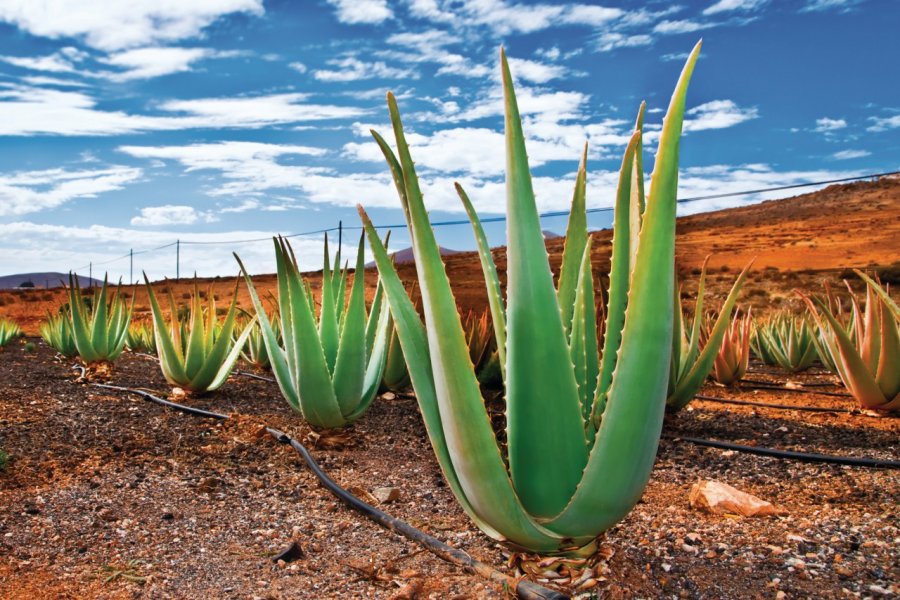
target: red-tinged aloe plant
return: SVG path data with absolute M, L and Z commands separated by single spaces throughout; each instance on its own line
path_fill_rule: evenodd
M 743 316 L 736 312 L 726 332 L 719 350 L 714 361 L 713 374 L 715 381 L 723 385 L 732 385 L 736 383 L 745 375 L 749 365 L 750 347 L 750 335 L 752 327 L 752 319 L 751 315 L 752 309 L 748 309 Z
M 558 289 L 554 285 L 531 182 L 521 122 L 506 57 L 501 53 L 506 128 L 508 243 L 507 301 L 500 295 L 499 280 L 480 225 L 464 194 L 460 194 L 476 230 L 506 391 L 507 444 L 501 447 L 490 423 L 454 299 L 427 212 L 394 96 L 387 95 L 398 154 L 374 131 L 392 173 L 410 229 L 425 318 L 421 320 L 363 208 L 359 209 L 382 279 L 429 437 L 451 490 L 472 519 L 489 536 L 535 552 L 548 553 L 585 550 L 601 532 L 618 522 L 638 501 L 650 476 L 662 425 L 671 352 L 675 219 L 679 144 L 688 83 L 699 52 L 699 43 L 686 62 L 662 128 L 651 188 L 637 241 L 632 245 L 631 212 L 634 170 L 642 131 L 634 131 L 625 150 L 617 191 L 610 296 L 603 356 L 597 351 L 596 316 L 584 200 L 585 163 L 579 169 Z
M 900 412 L 900 316 L 900 312 L 885 288 L 861 272 L 857 271 L 866 283 L 866 301 L 865 312 L 861 311 L 858 299 L 851 296 L 854 315 L 852 330 L 848 333 L 824 301 L 801 294 L 808 305 L 821 333 L 827 350 L 836 366 L 839 375 L 848 390 L 863 408 L 883 413 Z

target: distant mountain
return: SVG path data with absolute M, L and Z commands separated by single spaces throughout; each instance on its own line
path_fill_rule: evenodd
M 391 254 L 394 260 L 395 264 L 399 265 L 414 262 L 414 256 L 412 247 L 407 248 Z M 439 247 L 441 256 L 448 256 L 458 254 L 462 251 L 454 250 L 442 247 Z M 365 264 L 366 268 L 371 268 L 376 266 L 374 261 Z
M 543 230 L 542 233 L 544 240 L 558 239 L 564 237 L 550 230 Z
M 63 282 L 68 283 L 68 274 L 57 272 L 44 272 L 42 273 L 28 273 L 0 276 L 0 289 L 31 288 L 48 288 L 63 287 Z M 93 285 L 102 285 L 102 280 L 92 279 L 85 276 L 78 276 L 78 282 L 81 287 L 88 287 L 93 280 Z

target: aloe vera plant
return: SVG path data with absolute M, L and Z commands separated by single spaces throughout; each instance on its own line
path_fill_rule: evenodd
M 716 382 L 723 385 L 732 385 L 739 381 L 746 373 L 748 368 L 750 351 L 749 343 L 752 326 L 752 319 L 751 315 L 752 309 L 748 309 L 744 315 L 735 314 L 726 332 L 719 350 L 714 361 L 713 376 Z
M 851 295 L 854 318 L 851 331 L 846 331 L 844 325 L 832 312 L 828 304 L 820 299 L 813 299 L 801 294 L 808 305 L 822 336 L 827 351 L 836 366 L 839 375 L 845 386 L 863 408 L 884 413 L 900 411 L 900 328 L 900 313 L 885 289 L 863 273 L 857 271 L 866 283 L 866 304 L 864 312 L 860 309 L 859 301 Z
M 392 321 L 391 326 L 391 332 L 388 344 L 386 363 L 383 376 L 383 386 L 390 390 L 397 391 L 407 387 L 410 382 L 409 374 L 397 332 Z
M 806 316 L 792 314 L 788 312 L 781 312 L 762 322 L 757 323 L 756 344 L 754 348 L 763 360 L 769 364 L 776 364 L 791 373 L 801 372 L 809 368 L 818 356 L 815 341 L 816 335 L 810 322 Z
M 235 337 L 239 336 L 247 329 L 251 329 L 240 354 L 243 359 L 258 370 L 270 370 L 271 364 L 268 353 L 266 349 L 264 335 L 258 320 L 254 320 L 242 323 L 235 327 Z M 280 327 L 277 318 L 272 320 L 272 327 L 277 339 L 280 339 Z
M 5 346 L 15 339 L 22 336 L 22 331 L 18 324 L 13 321 L 6 318 L 0 318 L 0 348 Z
M 237 292 L 238 281 L 236 281 L 231 303 L 224 319 L 220 322 L 216 313 L 215 299 L 212 293 L 207 294 L 208 306 L 204 307 L 196 283 L 190 301 L 189 317 L 183 321 L 177 317 L 178 311 L 172 291 L 168 292 L 170 311 L 168 321 L 162 310 L 146 273 L 144 277 L 153 315 L 154 333 L 160 366 L 166 380 L 172 385 L 191 393 L 207 393 L 220 388 L 227 380 L 245 342 L 251 331 L 249 326 L 235 341 L 232 336 L 236 320 Z
M 39 325 L 39 332 L 42 338 L 48 345 L 59 353 L 66 357 L 72 357 L 78 354 L 73 335 L 71 317 L 69 314 L 69 309 L 65 308 L 59 312 L 47 315 L 47 319 Z
M 157 351 L 153 326 L 145 323 L 133 323 L 129 326 L 126 338 L 126 347 L 133 352 L 139 352 L 155 354 Z
M 95 291 L 89 309 L 77 280 L 70 272 L 68 291 L 72 332 L 78 354 L 82 361 L 89 365 L 97 363 L 112 363 L 123 351 L 134 304 L 134 297 L 127 305 L 119 287 L 111 299 L 109 299 L 108 282 L 105 277 L 102 287 Z
M 348 271 L 339 269 L 339 252 L 332 271 L 326 236 L 324 268 L 322 273 L 321 308 L 317 319 L 314 301 L 309 285 L 301 276 L 297 260 L 288 241 L 282 238 L 275 239 L 278 286 L 278 304 L 284 347 L 279 346 L 272 324 L 259 298 L 249 274 L 239 257 L 235 255 L 243 273 L 261 326 L 272 369 L 283 395 L 293 409 L 300 413 L 310 425 L 320 428 L 334 428 L 347 426 L 363 415 L 369 407 L 377 392 L 382 379 L 387 351 L 390 321 L 387 306 L 380 300 L 381 292 L 377 290 L 372 310 L 367 315 L 364 285 L 363 238 L 360 242 L 349 300 L 344 299 Z
M 681 310 L 680 293 L 675 297 L 674 308 L 674 326 L 672 360 L 667 401 L 667 407 L 670 412 L 681 410 L 690 402 L 705 382 L 714 367 L 716 359 L 725 338 L 733 310 L 744 281 L 753 261 L 746 266 L 735 281 L 714 323 L 706 335 L 705 344 L 701 345 L 706 272 L 708 256 L 702 267 L 692 322 L 689 329 Z
M 688 58 L 665 118 L 642 226 L 633 257 L 629 213 L 642 205 L 641 186 L 633 184 L 641 138 L 638 126 L 624 152 L 617 193 L 609 305 L 603 357 L 598 356 L 590 249 L 585 210 L 586 165 L 582 162 L 576 182 L 559 287 L 554 286 L 531 182 L 522 128 L 508 64 L 501 50 L 506 132 L 508 242 L 507 299 L 504 303 L 494 265 L 477 218 L 472 218 L 479 244 L 506 391 L 507 445 L 500 446 L 489 420 L 434 233 L 430 225 L 395 99 L 390 93 L 388 103 L 398 154 L 374 131 L 392 173 L 410 229 L 425 318 L 421 321 L 363 208 L 359 208 L 407 361 L 426 429 L 449 486 L 469 516 L 489 536 L 532 551 L 550 553 L 586 550 L 600 533 L 620 520 L 640 498 L 649 477 L 662 427 L 671 349 L 677 159 L 687 86 L 699 52 L 699 43 Z M 464 193 L 460 194 L 468 213 L 474 215 Z

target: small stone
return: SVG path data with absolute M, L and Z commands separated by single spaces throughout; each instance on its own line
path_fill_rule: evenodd
M 400 497 L 400 489 L 395 487 L 379 487 L 372 490 L 372 495 L 380 504 L 385 504 L 397 501 Z

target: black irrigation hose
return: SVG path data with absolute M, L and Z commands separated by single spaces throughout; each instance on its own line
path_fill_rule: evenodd
M 900 469 L 900 461 L 880 459 L 849 457 L 781 450 L 770 448 L 745 445 L 721 441 L 675 435 L 663 436 L 674 441 L 682 441 L 701 446 L 743 452 L 781 459 L 795 460 L 803 462 L 832 464 L 874 468 Z
M 563 600 L 567 596 L 524 579 L 517 579 L 501 572 L 471 557 L 468 553 L 452 547 L 398 519 L 362 501 L 339 485 L 322 470 L 304 445 L 286 434 L 273 428 L 267 428 L 268 433 L 279 442 L 293 447 L 301 456 L 322 485 L 345 504 L 386 528 L 418 543 L 445 560 L 458 565 L 468 571 L 482 576 L 515 591 L 518 597 L 527 600 Z
M 728 404 L 753 406 L 777 409 L 805 411 L 812 412 L 827 412 L 848 413 L 853 414 L 857 412 L 849 409 L 808 406 L 798 406 L 782 404 L 774 404 L 717 397 L 698 394 L 694 396 L 695 399 L 713 402 Z
M 384 527 L 420 544 L 443 560 L 459 566 L 469 572 L 479 575 L 515 591 L 516 595 L 523 600 L 567 600 L 568 596 L 524 579 L 520 580 L 505 574 L 473 558 L 464 551 L 454 548 L 398 519 L 365 503 L 340 486 L 323 471 L 305 447 L 299 442 L 280 431 L 267 427 L 269 434 L 279 442 L 289 444 L 303 457 L 308 467 L 325 487 L 346 504 Z M 155 403 L 196 416 L 226 420 L 231 418 L 227 415 L 206 411 L 168 401 L 142 390 L 106 384 L 90 383 L 91 386 L 136 394 Z M 74 366 L 82 371 L 82 377 L 85 371 L 84 367 Z
M 800 386 L 800 388 L 819 387 L 840 387 L 842 384 L 838 384 L 826 382 L 812 382 L 808 383 L 792 382 L 768 381 L 742 378 L 739 383 L 757 384 L 769 386 L 785 386 L 789 383 Z
M 841 392 L 833 392 L 812 390 L 778 386 L 779 385 L 751 385 L 749 386 L 742 386 L 746 389 L 752 389 L 769 390 L 793 393 L 813 394 L 826 396 L 852 398 L 852 394 Z
M 240 370 L 233 370 L 232 374 L 274 383 L 278 383 L 275 378 Z

